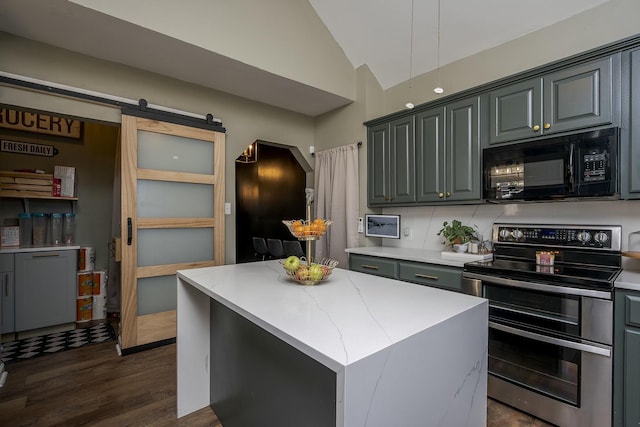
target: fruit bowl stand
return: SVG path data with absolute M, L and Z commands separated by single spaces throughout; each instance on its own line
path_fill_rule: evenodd
M 338 265 L 338 261 L 330 258 L 324 258 L 318 262 L 313 262 L 312 253 L 312 242 L 318 240 L 326 231 L 328 227 L 334 221 L 321 219 L 311 220 L 311 207 L 312 199 L 308 195 L 306 206 L 306 220 L 282 220 L 293 236 L 299 240 L 306 242 L 306 255 L 300 258 L 300 264 L 297 269 L 291 270 L 286 268 L 283 260 L 280 261 L 289 277 L 300 284 L 309 285 L 315 285 L 329 277 L 333 269 Z M 312 279 L 309 274 L 312 264 L 318 264 L 322 270 L 322 275 L 320 279 Z

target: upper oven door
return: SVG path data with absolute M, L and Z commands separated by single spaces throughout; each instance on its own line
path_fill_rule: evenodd
M 520 324 L 537 330 L 541 333 L 551 333 L 611 345 L 613 338 L 613 304 L 609 292 L 592 291 L 564 286 L 515 280 L 464 272 L 465 279 L 479 279 L 483 297 L 489 299 L 489 316 L 491 321 L 512 324 Z M 590 296 L 590 294 L 601 295 L 601 297 Z
M 520 200 L 530 200 L 568 197 L 575 191 L 575 146 L 570 143 L 564 143 L 553 140 L 523 143 L 502 147 L 488 148 L 483 151 L 484 198 L 497 201 Z

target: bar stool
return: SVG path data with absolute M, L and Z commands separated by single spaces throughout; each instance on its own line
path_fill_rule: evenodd
M 262 257 L 262 261 L 266 260 L 265 259 L 269 254 L 269 250 L 266 243 L 264 238 L 254 237 L 253 238 L 253 246 L 255 253 L 256 259 L 260 256 Z
M 294 255 L 298 257 L 301 257 L 305 255 L 300 242 L 296 240 L 295 241 L 291 240 L 284 240 L 283 243 L 284 252 L 286 257 Z
M 279 259 L 283 258 L 285 254 L 282 242 L 280 239 L 273 239 L 269 238 L 267 241 L 267 245 L 270 256 L 273 259 Z

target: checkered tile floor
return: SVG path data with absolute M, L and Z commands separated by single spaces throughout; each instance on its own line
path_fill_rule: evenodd
M 86 345 L 115 339 L 115 332 L 112 326 L 108 323 L 104 323 L 85 328 L 62 332 L 5 343 L 1 344 L 0 355 L 0 360 L 6 364 L 80 347 Z

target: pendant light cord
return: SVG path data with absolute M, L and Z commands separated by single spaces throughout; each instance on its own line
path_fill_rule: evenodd
M 443 93 L 444 91 L 440 85 L 440 55 L 441 23 L 441 0 L 438 0 L 437 7 L 437 35 L 436 64 L 436 88 L 434 88 L 434 92 L 439 95 Z
M 408 101 L 406 104 L 406 108 L 411 109 L 415 106 L 412 102 L 412 67 L 413 57 L 414 21 L 414 0 L 411 0 L 411 11 L 410 34 L 410 49 L 409 72 L 409 92 Z

